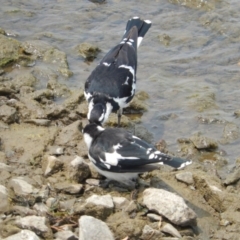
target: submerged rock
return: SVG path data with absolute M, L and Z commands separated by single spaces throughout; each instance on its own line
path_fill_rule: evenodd
M 91 216 L 89 216 L 83 215 L 79 220 L 79 239 L 82 240 L 114 240 L 114 237 L 112 233 L 105 222 L 102 221 Z
M 89 43 L 83 43 L 81 44 L 76 47 L 80 55 L 81 56 L 87 61 L 92 61 L 96 58 L 98 54 L 101 50 L 96 46 L 93 45 Z
M 183 198 L 180 197 L 173 193 L 163 190 L 164 189 L 148 188 L 150 189 L 146 189 L 143 193 L 143 203 L 149 210 L 150 211 L 154 211 L 170 220 L 173 224 L 180 225 L 184 226 L 194 224 L 197 217 L 196 213 L 186 205 Z
M 205 136 L 201 136 L 201 134 L 199 133 L 198 133 L 194 134 L 194 135 L 190 137 L 190 139 L 193 143 L 197 149 L 214 149 L 218 147 L 218 145 L 216 141 L 212 139 Z

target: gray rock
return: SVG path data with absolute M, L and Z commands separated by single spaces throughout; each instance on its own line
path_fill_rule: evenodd
M 39 190 L 35 188 L 30 184 L 20 177 L 16 177 L 18 178 L 12 178 L 9 183 L 9 186 L 14 189 L 15 194 L 20 195 L 26 195 L 34 193 L 37 193 L 38 191 Z
M 190 185 L 194 183 L 193 176 L 191 172 L 180 172 L 175 175 L 177 180 L 178 180 L 187 184 L 188 185 Z
M 12 167 L 4 163 L 0 162 L 0 170 L 2 171 L 6 171 L 10 172 L 14 169 Z
M 73 232 L 69 230 L 64 230 L 66 231 L 58 231 L 55 235 L 56 238 L 60 240 L 78 240 L 78 238 Z
M 162 189 L 148 188 L 150 189 L 146 189 L 143 193 L 143 202 L 150 211 L 154 211 L 170 220 L 173 223 L 177 225 L 188 225 L 194 223 L 195 223 L 196 217 L 197 217 L 194 211 L 187 206 L 183 198 L 180 197 L 173 193 L 166 191 Z
M 49 210 L 49 209 L 45 204 L 41 202 L 38 202 L 33 205 L 33 210 L 34 210 L 36 211 L 38 216 L 45 216 L 45 215 Z
M 65 170 L 66 178 L 70 181 L 74 181 L 80 183 L 84 181 L 90 174 L 90 170 L 88 165 L 84 160 L 82 157 L 76 156 L 74 159 L 69 162 L 65 162 L 66 172 Z
M 148 212 L 147 217 L 153 221 L 162 221 L 162 217 L 156 214 L 152 213 L 149 213 Z
M 48 225 L 47 224 L 47 220 L 45 217 L 35 216 L 27 216 L 25 217 L 19 217 L 15 222 L 18 227 L 24 229 L 30 229 L 38 233 L 38 235 L 43 237 L 46 239 L 52 239 L 52 233 Z
M 93 195 L 86 199 L 85 202 L 86 203 L 77 203 L 74 207 L 74 212 L 77 213 L 84 215 L 90 215 L 99 219 L 103 220 L 107 219 L 107 217 L 113 213 L 113 210 L 114 206 L 113 201 L 111 195 L 104 195 L 102 196 L 94 194 Z
M 3 239 L 1 240 L 40 240 L 40 238 L 33 232 L 29 230 L 23 230 L 18 233 Z
M 124 197 L 112 197 L 112 198 L 114 205 L 115 209 L 119 209 L 121 210 L 126 209 L 129 205 L 130 201 L 129 203 L 129 200 Z
M 83 185 L 82 184 L 78 184 L 63 182 L 59 182 L 61 183 L 57 183 L 56 182 L 55 187 L 58 192 L 60 191 L 71 194 L 76 194 L 80 192 L 83 188 Z
M 163 238 L 160 238 L 164 235 L 159 231 L 154 229 L 148 225 L 145 225 L 142 231 L 142 235 L 141 235 L 140 239 L 145 240 L 150 240 L 148 239 L 154 240 L 158 240 Z
M 97 179 L 88 178 L 87 180 L 86 178 L 86 183 L 92 186 L 100 186 L 100 181 L 101 180 Z
M 2 185 L 0 185 L 0 200 L 1 198 L 0 205 L 0 214 L 5 212 L 9 210 L 9 202 L 8 191 L 6 187 Z
M 136 212 L 137 210 L 137 206 L 135 202 L 136 201 L 131 200 L 133 201 L 130 201 L 130 202 L 126 207 L 125 209 L 124 207 L 124 211 L 130 214 L 133 212 Z
M 84 215 L 79 219 L 79 240 L 90 240 L 88 239 L 95 240 L 114 240 L 113 234 L 111 232 L 105 222 L 104 222 L 93 217 Z
M 201 136 L 201 134 L 199 133 L 198 133 L 194 134 L 194 135 L 190 137 L 190 139 L 193 143 L 197 149 L 214 149 L 218 147 L 218 143 L 213 139 L 209 138 L 205 136 Z
M 42 167 L 43 171 L 45 177 L 49 176 L 57 172 L 62 169 L 63 165 L 63 162 L 56 157 L 54 156 L 44 156 L 42 163 Z
M 101 196 L 99 195 L 93 194 L 93 195 L 86 199 L 86 204 L 91 204 L 96 205 L 100 206 L 99 205 L 109 209 L 113 209 L 114 207 L 113 200 L 110 194 Z
M 167 233 L 173 236 L 173 237 L 177 237 L 179 238 L 183 237 L 181 235 L 176 228 L 171 225 L 171 224 L 168 223 L 164 225 L 161 230 L 162 232 Z
M 11 209 L 11 210 L 15 215 L 19 215 L 23 217 L 23 216 L 30 215 L 37 215 L 37 212 L 36 211 L 31 209 L 28 207 L 21 206 L 15 205 L 17 206 L 13 206 Z
M 3 106 L 0 106 L 0 119 L 2 120 L 6 123 L 11 124 L 9 123 L 14 123 L 17 119 L 17 113 L 15 108 L 5 105 L 1 105 Z

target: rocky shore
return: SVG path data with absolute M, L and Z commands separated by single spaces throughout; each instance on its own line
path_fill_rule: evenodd
M 5 240 L 32 239 L 85 240 L 94 239 L 141 240 L 210 239 L 239 239 L 240 229 L 239 193 L 240 165 L 240 158 L 236 159 L 235 167 L 227 175 L 220 172 L 228 163 L 223 150 L 219 149 L 218 142 L 227 143 L 240 138 L 239 127 L 231 123 L 226 123 L 222 139 L 211 139 L 200 134 L 195 134 L 189 138 L 178 137 L 179 151 L 171 154 L 192 159 L 194 164 L 181 171 L 174 171 L 167 167 L 140 176 L 138 187 L 135 191 L 131 192 L 116 183 L 110 184 L 108 188 L 101 187 L 101 177 L 94 170 L 87 156 L 87 149 L 83 141 L 81 130 L 86 123 L 87 106 L 82 89 L 71 89 L 60 79 L 68 79 L 72 74 L 68 66 L 66 54 L 43 41 L 20 42 L 9 37 L 2 28 L 0 34 L 0 200 L 0 238 Z M 122 125 L 151 143 L 151 134 L 139 124 L 141 114 L 135 114 L 133 120 L 123 114 Z M 138 92 L 132 103 L 127 111 L 134 113 L 145 112 L 147 108 L 145 101 L 148 97 L 146 92 Z M 198 121 L 207 124 L 220 124 L 217 119 L 208 119 L 199 117 Z M 163 140 L 156 144 L 159 150 L 169 153 L 167 145 Z M 94 46 L 86 48 L 86 43 L 79 54 L 86 57 L 85 49 L 91 49 L 90 57 L 93 57 Z M 109 126 L 117 126 L 116 115 L 112 114 L 108 123 Z

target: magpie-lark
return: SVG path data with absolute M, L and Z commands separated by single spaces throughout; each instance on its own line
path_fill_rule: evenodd
M 144 36 L 151 26 L 151 21 L 147 20 L 142 20 L 138 17 L 134 17 L 127 22 L 126 29 L 121 42 L 111 49 L 92 72 L 86 81 L 84 94 L 89 106 L 87 118 L 92 123 L 103 124 L 108 119 L 109 115 L 112 111 L 118 111 L 118 126 L 120 125 L 121 117 L 123 108 L 127 107 L 132 98 L 134 97 L 136 85 L 137 57 L 137 50 Z
M 88 155 L 96 169 L 100 174 L 111 180 L 114 180 L 129 186 L 133 186 L 136 179 L 139 173 L 148 172 L 160 167 L 159 164 L 165 164 L 177 169 L 183 168 L 191 163 L 191 160 L 182 159 L 177 157 L 173 157 L 160 152 L 150 144 L 139 138 L 133 135 L 124 129 L 120 128 L 107 128 L 105 129 L 95 123 L 90 123 L 84 127 L 83 132 L 84 140 L 88 148 Z

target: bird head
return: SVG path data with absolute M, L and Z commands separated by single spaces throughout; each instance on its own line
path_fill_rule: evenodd
M 102 125 L 106 119 L 105 115 L 106 113 L 106 105 L 103 103 L 102 102 L 94 104 L 93 100 L 91 103 L 90 101 L 88 114 L 87 116 L 90 123 L 95 123 L 99 125 Z

